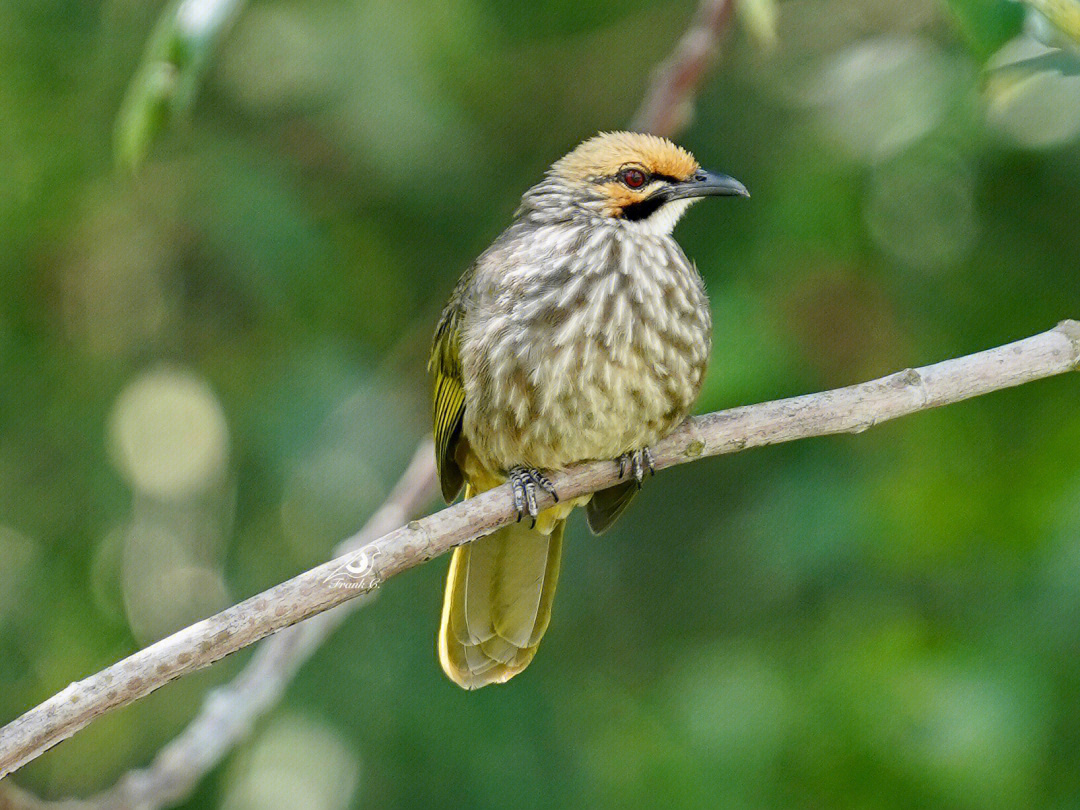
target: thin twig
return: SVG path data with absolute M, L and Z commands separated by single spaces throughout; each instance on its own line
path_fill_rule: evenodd
M 323 564 L 168 637 L 69 687 L 0 730 L 0 777 L 15 770 L 102 715 L 145 696 L 171 680 L 193 672 L 264 637 L 374 589 L 393 576 L 511 522 L 516 515 L 510 485 L 503 485 L 391 532 L 352 553 Z M 845 388 L 728 410 L 690 419 L 652 449 L 657 470 L 700 458 L 809 437 L 848 432 L 857 433 L 884 421 L 1080 368 L 1080 321 L 1064 321 L 1050 331 L 997 348 Z M 558 492 L 567 500 L 618 483 L 618 465 L 607 460 L 579 465 L 550 476 Z M 541 508 L 552 506 L 552 498 L 543 492 L 538 499 Z
M 692 121 L 696 96 L 707 72 L 714 60 L 733 20 L 735 0 L 702 0 L 691 25 L 681 38 L 670 56 L 654 69 L 652 81 L 641 106 L 632 119 L 631 129 L 672 138 Z

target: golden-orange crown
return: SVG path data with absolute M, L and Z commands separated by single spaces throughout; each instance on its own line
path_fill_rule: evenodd
M 670 177 L 677 181 L 683 181 L 689 178 L 699 169 L 699 165 L 691 153 L 663 137 L 641 133 L 619 131 L 599 134 L 585 141 L 551 167 L 551 174 L 567 181 L 578 182 L 596 178 L 612 177 L 626 167 L 637 167 L 652 175 Z

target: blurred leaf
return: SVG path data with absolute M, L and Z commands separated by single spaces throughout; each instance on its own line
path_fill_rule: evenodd
M 1021 31 L 1024 15 L 1022 7 L 1009 0 L 947 0 L 947 4 L 972 48 L 978 57 L 985 60 L 1006 42 Z
M 1049 149 L 1073 141 L 1080 133 L 1080 55 L 1068 50 L 1052 50 L 1028 36 L 1011 41 L 994 59 L 985 84 L 986 114 L 988 123 L 1018 143 L 1030 148 Z
M 1036 12 L 1057 32 L 1065 36 L 1071 45 L 1080 45 L 1080 0 L 1021 0 L 1028 6 Z
M 770 50 L 778 45 L 778 30 L 779 6 L 777 0 L 739 0 L 738 9 L 738 20 L 759 47 Z
M 175 0 L 160 18 L 150 39 L 142 62 L 129 86 L 118 116 L 114 137 L 115 157 L 121 168 L 130 171 L 137 169 L 156 140 L 181 116 L 189 111 L 195 99 L 201 79 L 214 45 L 227 30 L 242 6 L 244 0 Z

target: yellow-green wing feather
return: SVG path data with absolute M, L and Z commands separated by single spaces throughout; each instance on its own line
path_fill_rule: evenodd
M 442 492 L 447 502 L 455 500 L 464 483 L 464 476 L 455 456 L 465 409 L 465 394 L 459 349 L 464 310 L 462 301 L 465 285 L 471 273 L 466 272 L 443 312 L 435 335 L 428 369 L 434 374 L 433 418 L 436 461 Z

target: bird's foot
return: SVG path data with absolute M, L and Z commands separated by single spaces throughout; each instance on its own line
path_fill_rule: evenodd
M 629 471 L 637 483 L 638 489 L 640 489 L 646 474 L 655 475 L 654 461 L 650 448 L 645 447 L 638 450 L 623 454 L 616 459 L 619 469 L 619 479 L 624 478 Z
M 539 511 L 536 498 L 538 488 L 550 494 L 556 503 L 560 499 L 551 481 L 540 470 L 522 466 L 511 469 L 509 477 L 513 490 L 514 503 L 517 511 L 517 523 L 527 514 L 531 517 L 531 528 L 535 527 Z

